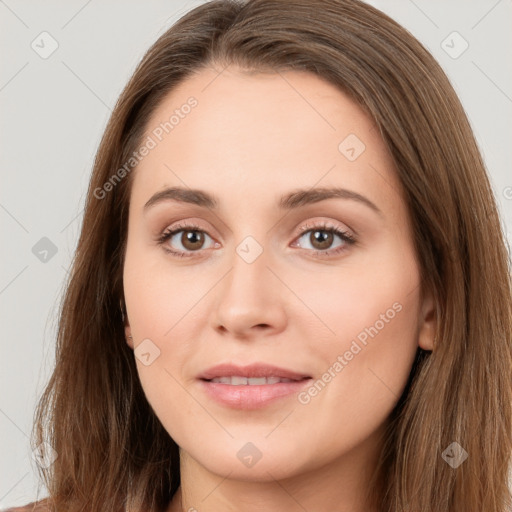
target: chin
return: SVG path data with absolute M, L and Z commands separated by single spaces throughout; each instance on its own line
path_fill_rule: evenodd
M 205 451 L 197 452 L 197 448 L 188 453 L 197 463 L 213 473 L 223 476 L 230 475 L 230 479 L 259 482 L 271 481 L 295 476 L 305 469 L 307 461 L 298 459 L 298 452 L 303 458 L 305 453 L 303 444 L 294 443 L 293 446 L 285 446 L 281 443 L 276 446 L 267 439 L 262 438 L 261 440 L 248 441 L 236 439 L 232 439 L 221 447 L 209 450 L 205 457 Z

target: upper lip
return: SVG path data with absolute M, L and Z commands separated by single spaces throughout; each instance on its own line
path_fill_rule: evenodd
M 276 377 L 299 381 L 310 377 L 309 375 L 282 368 L 272 365 L 261 363 L 256 363 L 245 366 L 239 366 L 227 363 L 228 364 L 221 364 L 211 367 L 200 374 L 197 378 L 204 380 L 210 380 L 214 378 L 232 376 L 240 376 L 249 378 L 266 377 Z

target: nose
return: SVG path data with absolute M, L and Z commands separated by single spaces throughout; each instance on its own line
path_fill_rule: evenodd
M 242 339 L 273 335 L 285 329 L 287 319 L 286 310 L 287 289 L 276 276 L 276 271 L 269 266 L 270 262 L 267 252 L 265 250 L 252 262 L 235 252 L 232 259 L 232 267 L 218 285 L 216 292 L 213 316 L 214 328 L 223 335 L 230 334 L 234 337 Z

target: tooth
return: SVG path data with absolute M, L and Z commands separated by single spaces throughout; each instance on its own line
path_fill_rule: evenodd
M 246 385 L 248 380 L 246 377 L 234 376 L 232 376 L 231 379 L 231 385 Z
M 221 377 L 217 377 L 210 380 L 214 383 L 219 383 L 231 385 L 261 385 L 292 382 L 293 380 L 291 379 L 275 377 L 257 377 L 250 378 L 239 376 L 225 376 Z
M 248 378 L 248 384 L 251 385 L 265 385 L 267 382 L 267 378 L 263 377 L 259 378 Z

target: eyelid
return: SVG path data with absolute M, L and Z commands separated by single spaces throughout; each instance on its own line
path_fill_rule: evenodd
M 157 238 L 157 242 L 162 244 L 174 236 L 179 232 L 184 231 L 197 231 L 205 234 L 213 240 L 215 244 L 217 243 L 212 235 L 210 235 L 207 229 L 204 229 L 193 221 L 184 221 L 172 225 L 165 228 L 162 232 L 158 234 Z
M 327 256 L 333 253 L 338 254 L 347 250 L 351 246 L 358 245 L 358 238 L 348 230 L 330 221 L 321 220 L 312 223 L 312 225 L 307 223 L 299 228 L 299 234 L 294 239 L 294 244 L 307 233 L 315 230 L 322 231 L 331 232 L 340 238 L 344 243 L 342 248 L 338 248 L 323 250 L 316 250 L 316 252 Z M 307 252 L 314 252 L 315 250 L 307 250 Z
M 345 232 L 352 235 L 353 233 L 354 239 L 356 234 L 354 230 L 344 225 L 340 225 L 334 221 L 322 219 L 314 219 L 307 221 L 298 228 L 299 232 L 299 235 L 304 233 L 313 229 L 325 229 L 327 230 L 332 229 Z
M 158 239 L 164 235 L 165 233 L 181 231 L 181 230 L 188 231 L 199 231 L 208 234 L 213 240 L 214 236 L 210 234 L 214 230 L 209 227 L 203 226 L 195 220 L 192 219 L 190 220 L 177 221 L 168 225 L 162 230 L 157 231 L 156 235 Z

